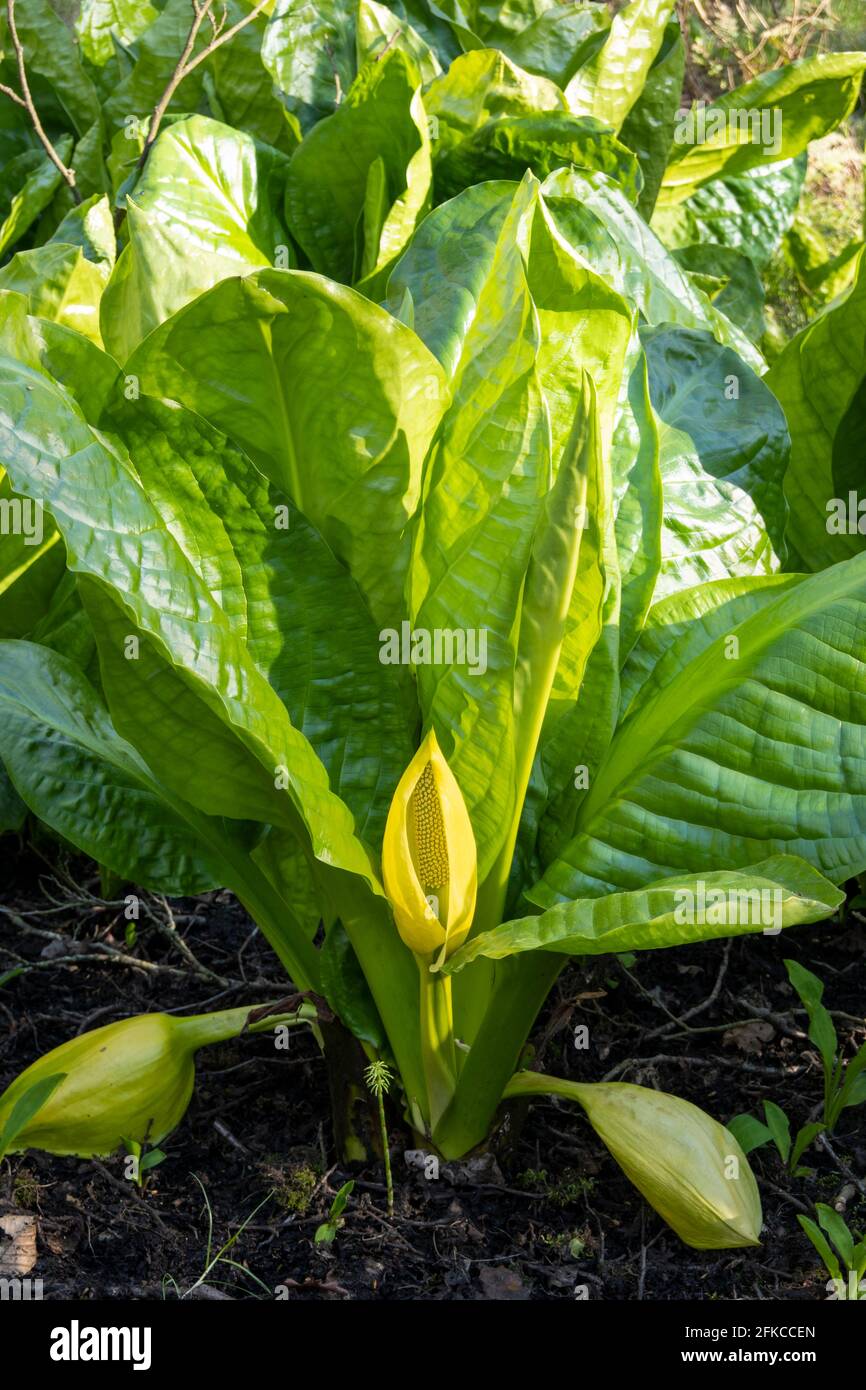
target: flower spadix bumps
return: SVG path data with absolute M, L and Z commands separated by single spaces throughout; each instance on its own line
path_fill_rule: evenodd
M 243 1008 L 183 1018 L 158 1013 L 135 1016 L 74 1037 L 46 1054 L 21 1073 L 0 1098 L 0 1137 L 18 1100 L 44 1079 L 62 1074 L 62 1080 L 8 1147 L 12 1153 L 33 1147 L 54 1154 L 86 1157 L 111 1155 L 126 1141 L 158 1143 L 178 1125 L 188 1106 L 194 1085 L 194 1054 L 199 1047 L 240 1034 L 250 1013 Z
M 652 1089 L 621 1083 L 598 1083 L 575 1087 L 590 1123 L 630 1180 L 686 1244 L 699 1249 L 722 1249 L 758 1245 L 763 1216 L 757 1185 L 746 1158 L 733 1135 L 725 1127 L 688 1101 Z
M 477 858 L 473 830 L 460 789 L 431 729 L 406 770 L 394 794 L 386 824 L 383 847 L 383 874 L 385 887 L 402 940 L 416 953 L 425 956 L 444 951 L 448 956 L 462 943 L 472 923 L 477 893 Z

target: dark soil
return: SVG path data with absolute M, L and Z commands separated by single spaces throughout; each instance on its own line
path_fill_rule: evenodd
M 261 1036 L 206 1049 L 199 1056 L 199 1080 L 192 1106 L 141 1192 L 125 1178 L 122 1156 L 102 1162 L 54 1159 L 33 1151 L 0 1164 L 0 1215 L 31 1215 L 36 1219 L 37 1265 L 47 1299 L 159 1299 L 179 1296 L 242 1299 L 574 1299 L 586 1287 L 592 1300 L 825 1299 L 825 1273 L 795 1218 L 821 1200 L 837 1205 L 853 1229 L 866 1229 L 866 1107 L 846 1111 L 829 1148 L 818 1142 L 805 1156 L 813 1175 L 791 1180 L 768 1147 L 752 1155 L 765 1207 L 764 1243 L 758 1251 L 698 1252 L 685 1248 L 633 1190 L 574 1106 L 537 1101 L 525 1115 L 511 1115 L 511 1143 L 471 1164 L 442 1165 L 438 1180 L 429 1180 L 403 1158 L 412 1141 L 393 1113 L 390 1135 L 396 1190 L 396 1214 L 388 1219 L 382 1162 L 343 1166 L 333 1152 L 325 1066 L 311 1033 L 299 1028 L 285 1053 Z M 566 969 L 534 1041 L 546 1069 L 562 1075 L 637 1081 L 689 1098 L 723 1121 L 775 1099 L 797 1127 L 820 1112 L 821 1068 L 781 961 L 791 955 L 820 975 L 848 1056 L 863 1040 L 865 931 L 855 913 L 846 920 L 645 956 L 627 965 L 610 956 Z M 0 975 L 24 961 L 25 969 L 0 989 L 0 1092 L 27 1063 L 72 1035 L 131 1013 L 162 1009 L 186 1013 L 274 999 L 287 993 L 279 965 L 230 894 L 171 903 L 180 948 L 164 900 L 145 895 L 136 939 L 125 942 L 121 887 L 102 888 L 90 864 L 44 848 L 44 859 L 7 837 L 0 842 Z M 334 1242 L 313 1243 L 337 1190 L 352 1177 L 356 1182 Z M 237 1238 L 207 1276 L 209 1210 L 213 1220 L 213 1254 Z M 575 1048 L 575 1027 L 589 1027 L 589 1048 Z

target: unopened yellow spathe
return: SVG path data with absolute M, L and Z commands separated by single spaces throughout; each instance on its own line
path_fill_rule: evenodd
M 758 1245 L 762 1222 L 762 1211 L 757 1185 L 745 1155 L 731 1132 L 689 1101 L 649 1088 L 621 1083 L 599 1083 L 575 1086 L 590 1123 L 630 1180 L 686 1244 L 701 1249 L 719 1249 Z
M 473 830 L 460 788 L 431 729 L 408 766 L 394 794 L 385 829 L 382 860 L 384 884 L 402 940 L 418 955 L 429 956 L 444 949 L 447 956 L 463 942 L 472 924 L 477 892 L 477 858 Z

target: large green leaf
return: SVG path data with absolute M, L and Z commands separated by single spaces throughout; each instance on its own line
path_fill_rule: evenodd
M 569 955 L 594 955 L 680 946 L 714 938 L 777 930 L 830 917 L 844 901 L 846 895 L 802 859 L 780 854 L 740 871 L 710 872 L 703 876 L 688 874 L 668 878 L 636 891 L 622 892 L 557 904 L 541 914 L 509 921 L 466 942 L 443 966 L 446 973 L 458 972 L 478 957 L 499 959 L 529 951 L 543 950 Z
M 107 274 L 114 267 L 117 252 L 116 239 L 111 209 L 107 196 L 95 193 L 71 210 L 62 220 L 49 240 L 53 242 L 68 245 L 80 246 L 86 258 L 94 264 L 105 268 Z
M 646 356 L 637 330 L 631 341 L 622 380 L 610 460 L 612 505 L 615 514 L 614 535 L 621 588 L 621 601 L 618 615 L 619 633 L 619 667 L 623 665 L 641 629 L 654 595 L 662 562 L 662 534 L 665 499 L 659 455 L 659 423 L 652 408 Z
M 51 520 L 35 501 L 14 496 L 9 476 L 0 468 L 0 610 L 0 638 L 27 636 L 44 615 L 65 570 L 65 558 L 60 538 Z
M 647 355 L 651 401 L 658 418 L 660 468 L 664 497 L 661 568 L 654 598 L 713 579 L 774 572 L 784 555 L 785 505 L 782 485 L 791 445 L 783 413 L 766 385 L 729 348 L 721 347 L 709 333 L 666 327 L 645 330 L 641 337 Z
M 196 116 L 174 123 L 159 136 L 127 207 L 128 244 L 117 262 L 102 305 L 102 333 L 107 348 L 123 363 L 144 337 L 182 306 L 224 278 L 279 263 L 291 265 L 288 235 L 280 215 L 287 157 L 250 136 L 205 117 Z
M 413 630 L 429 634 L 430 654 L 414 667 L 424 720 L 434 724 L 441 746 L 459 782 L 472 819 L 478 853 L 479 880 L 484 880 L 505 840 L 515 813 L 517 760 L 513 698 L 517 639 L 515 624 L 534 531 L 553 472 L 549 427 L 536 364 L 541 339 L 519 247 L 520 227 L 532 214 L 537 192 L 529 183 L 522 186 L 504 222 L 462 342 L 452 381 L 453 398 L 425 476 L 424 504 L 416 532 L 409 586 L 409 615 Z M 438 659 L 432 638 L 447 631 L 462 634 L 466 650 L 458 661 L 442 645 Z
M 542 501 L 569 450 L 569 439 L 584 398 L 584 371 L 597 382 L 598 425 L 603 447 L 609 441 L 631 316 L 625 304 L 556 237 L 535 182 L 530 176 L 521 186 L 486 184 L 469 190 L 430 215 L 391 280 L 390 292 L 448 366 L 454 398 L 429 467 L 413 567 L 411 613 L 416 628 L 486 634 L 488 671 L 483 681 L 469 675 L 466 668 L 418 667 L 419 690 L 425 716 L 432 718 L 473 815 L 481 879 L 497 859 L 518 811 L 539 728 L 524 736 L 514 686 L 517 634 L 514 624 L 522 604 L 533 530 L 542 518 Z M 586 658 L 586 642 L 597 635 L 588 595 L 597 558 L 596 513 L 592 505 L 581 553 L 588 587 L 575 586 L 560 658 L 578 685 Z M 569 520 L 578 530 L 582 523 L 573 509 Z
M 27 298 L 29 314 L 51 320 L 75 330 L 100 346 L 99 306 L 108 278 L 108 267 L 89 260 L 81 246 L 52 242 L 31 250 L 18 252 L 0 271 L 0 290 L 13 290 Z
M 89 420 L 96 421 L 104 407 L 124 388 L 117 363 L 89 339 L 63 324 L 29 315 L 27 297 L 10 290 L 0 291 L 0 350 L 64 385 L 76 399 Z
M 308 257 L 313 268 L 348 284 L 383 271 L 403 249 L 429 201 L 431 174 L 430 143 L 415 64 L 400 50 L 391 50 L 386 57 L 366 63 L 336 113 L 317 124 L 291 157 L 286 184 L 286 216 L 293 235 Z M 364 216 L 373 177 L 381 179 L 382 212 L 372 225 Z
M 579 67 L 590 60 L 601 46 L 610 27 L 610 16 L 605 5 L 579 3 L 563 4 L 553 1 L 525 6 L 526 14 L 518 14 L 519 5 L 511 4 L 500 7 L 499 23 L 484 31 L 484 43 L 499 49 L 514 62 L 530 73 L 550 79 L 564 89 Z
M 604 44 L 590 60 L 578 69 L 566 88 L 566 96 L 570 109 L 577 114 L 593 115 L 619 131 L 642 92 L 648 75 L 665 39 L 666 30 L 676 0 L 631 0 L 615 16 Z
M 759 270 L 769 262 L 791 222 L 802 191 L 808 158 L 805 153 L 797 158 L 762 167 L 742 176 L 716 180 L 698 189 L 687 201 L 655 211 L 651 225 L 666 246 L 673 249 L 700 244 L 715 244 L 740 250 L 749 257 Z
M 567 166 L 600 171 L 610 176 L 621 188 L 630 201 L 636 201 L 641 187 L 641 177 L 636 158 L 613 134 L 608 127 L 593 118 L 554 112 L 549 114 L 518 116 L 503 115 L 490 120 L 465 140 L 452 147 L 436 167 L 437 197 L 447 197 L 482 180 L 519 180 L 529 168 L 541 181 L 554 171 Z
M 280 100 L 271 76 L 262 61 L 262 50 L 267 21 L 266 14 L 260 13 L 254 20 L 243 27 L 230 42 L 219 47 L 207 61 L 208 101 L 212 114 L 226 124 L 242 131 L 269 145 L 288 153 L 297 145 L 298 135 L 293 118 Z M 238 3 L 229 7 L 229 22 L 235 22 L 244 11 Z
M 397 628 L 404 614 L 403 591 L 409 556 L 409 525 L 420 499 L 422 465 L 448 396 L 441 368 L 419 340 L 384 311 L 351 290 L 299 271 L 262 271 L 241 280 L 226 280 L 165 322 L 134 354 L 127 366 L 146 393 L 181 401 L 233 439 L 312 522 L 357 581 L 377 622 Z
M 759 344 L 766 331 L 764 316 L 764 290 L 753 261 L 740 250 L 711 243 L 704 243 L 687 246 L 674 251 L 675 260 L 691 275 L 698 277 L 705 276 L 718 281 L 719 289 L 712 294 L 713 302 L 727 317 L 745 330 L 754 343 Z
M 866 429 L 866 251 L 859 251 L 856 277 L 850 289 L 791 341 L 769 371 L 766 382 L 780 402 L 788 420 L 792 441 L 790 465 L 785 478 L 785 494 L 790 508 L 789 537 L 805 568 L 818 569 L 866 549 L 866 508 L 861 501 L 864 491 L 863 440 Z
M 6 360 L 0 366 L 0 454 L 19 493 L 43 500 L 62 535 L 97 637 L 104 687 L 116 729 L 137 747 L 161 782 L 208 813 L 277 824 L 293 830 L 318 858 L 373 881 L 367 855 L 354 833 L 351 813 L 329 787 L 327 773 L 306 738 L 291 723 L 284 705 L 255 665 L 248 646 L 146 494 L 126 453 L 88 425 L 66 391 L 37 372 Z
M 747 363 L 759 372 L 764 366 L 763 359 L 748 337 L 711 304 L 706 295 L 699 291 L 613 181 L 604 175 L 564 170 L 551 176 L 544 185 L 544 195 L 561 233 L 581 256 L 629 302 L 635 304 L 650 325 L 672 323 L 683 327 L 709 330 L 722 343 L 734 348 Z
M 862 871 L 866 861 L 866 690 L 866 558 L 860 556 L 815 576 L 780 584 L 770 600 L 700 645 L 690 634 L 693 627 L 707 637 L 707 619 L 698 615 L 649 676 L 579 808 L 574 837 L 527 896 L 545 908 L 561 900 L 635 888 L 676 873 L 743 868 L 775 854 L 790 853 L 809 861 L 836 883 Z
M 75 29 L 82 54 L 90 62 L 102 67 L 115 53 L 114 39 L 129 48 L 158 16 L 158 11 L 146 0 L 82 0 L 76 20 Z
M 629 113 L 620 131 L 620 138 L 638 157 L 644 181 L 638 204 L 639 213 L 648 220 L 652 214 L 672 143 L 677 112 L 681 98 L 685 68 L 685 50 L 678 21 L 672 18 L 666 27 L 662 45 L 650 69 L 641 94 Z
M 747 577 L 715 581 L 677 592 L 653 605 L 647 616 L 639 642 L 632 650 L 622 673 L 619 716 L 620 722 L 637 709 L 644 696 L 651 698 L 656 686 L 676 676 L 679 666 L 698 657 L 711 642 L 732 632 L 739 624 L 760 611 L 784 590 L 799 583 L 801 576 L 779 574 L 772 577 Z
M 102 428 L 120 437 L 135 463 L 139 479 L 179 549 L 199 574 L 288 711 L 293 725 L 305 735 L 328 771 L 331 786 L 353 811 L 358 829 L 374 845 L 380 841 L 393 790 L 413 752 L 411 736 L 418 718 L 406 673 L 391 673 L 379 660 L 378 632 L 355 584 L 304 516 L 213 429 L 191 413 L 144 398 L 115 406 L 101 419 Z
M 391 8 L 372 0 L 360 0 L 357 16 L 356 39 L 359 69 L 372 58 L 378 58 L 385 52 L 396 46 L 408 54 L 419 72 L 422 82 L 427 83 L 434 81 L 442 72 L 442 66 L 435 50 L 407 19 L 403 18 Z
M 674 151 L 659 190 L 659 207 L 671 206 L 685 200 L 700 186 L 723 175 L 736 176 L 773 161 L 791 158 L 801 153 L 810 142 L 828 133 L 846 119 L 856 104 L 866 60 L 866 53 L 820 54 L 765 73 L 720 98 L 709 108 L 698 107 L 675 133 Z
M 19 239 L 51 201 L 61 182 L 61 173 L 41 148 L 22 151 L 9 160 L 0 171 L 0 255 Z M 55 149 L 61 161 L 69 159 L 73 144 L 71 136 L 63 136 L 55 142 Z
M 130 881 L 147 888 L 178 894 L 198 893 L 222 884 L 220 863 L 176 808 L 173 797 L 157 784 L 133 747 L 119 737 L 102 702 L 77 667 L 52 651 L 27 641 L 0 641 L 0 753 L 16 790 L 33 813 L 76 846 Z
M 479 131 L 487 122 L 501 116 L 522 116 L 549 111 L 568 112 L 564 97 L 555 83 L 523 71 L 497 49 L 478 49 L 456 58 L 445 74 L 429 85 L 424 94 L 424 108 L 431 122 L 435 153 L 438 158 Z
M 329 115 L 342 100 L 355 77 L 355 6 L 348 0 L 276 0 L 262 44 L 262 59 L 289 110 L 298 121 L 301 129 L 307 130 L 324 116 Z
M 550 216 L 548 199 L 537 199 L 537 185 L 530 173 L 522 185 L 492 180 L 468 189 L 430 213 L 389 278 L 387 302 L 392 313 L 414 329 L 440 361 L 452 382 L 469 356 L 481 301 L 495 303 L 502 258 L 509 255 L 516 274 L 519 253 L 540 324 L 538 365 L 552 424 L 555 451 L 564 445 L 574 421 L 574 401 L 582 396 L 584 367 L 596 381 L 603 443 L 609 443 L 632 313 L 621 297 L 587 266 L 586 258 L 560 239 Z M 516 247 L 509 246 L 510 236 L 518 238 Z

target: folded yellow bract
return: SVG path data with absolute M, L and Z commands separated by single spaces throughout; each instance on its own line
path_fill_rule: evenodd
M 648 1088 L 622 1083 L 596 1083 L 573 1087 L 594 1129 L 630 1180 L 686 1244 L 699 1249 L 722 1249 L 758 1245 L 763 1218 L 759 1193 L 749 1163 L 731 1132 L 689 1101 Z

